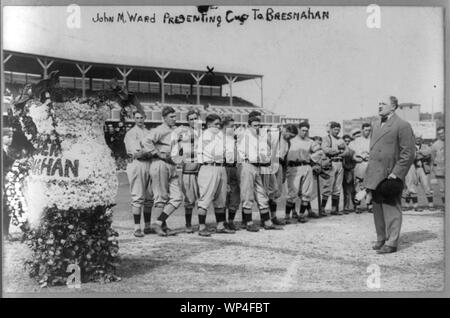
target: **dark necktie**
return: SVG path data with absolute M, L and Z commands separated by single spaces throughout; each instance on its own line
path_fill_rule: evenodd
M 386 115 L 385 117 L 381 117 L 381 122 L 382 124 L 386 122 L 388 118 Z

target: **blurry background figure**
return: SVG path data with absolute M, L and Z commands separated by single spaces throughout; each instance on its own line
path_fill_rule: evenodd
M 439 127 L 437 130 L 438 139 L 434 142 L 431 148 L 431 169 L 436 179 L 439 188 L 439 192 L 442 199 L 443 204 L 445 204 L 445 151 L 444 147 L 445 141 L 445 131 L 444 127 Z M 445 206 L 444 211 L 445 213 Z
M 344 175 L 343 164 L 343 157 L 348 154 L 348 148 L 344 141 L 339 136 L 341 129 L 341 125 L 336 122 L 331 122 L 330 125 L 329 134 L 323 138 L 322 147 L 323 151 L 330 159 L 332 163 L 332 168 L 329 174 L 330 177 L 328 181 L 324 183 L 324 187 L 320 190 L 323 194 L 321 205 L 324 211 L 330 194 L 332 198 L 332 208 L 331 215 L 342 215 L 343 213 L 339 211 L 339 207 L 340 195 L 342 191 L 342 184 Z
M 416 172 L 417 177 L 418 185 L 421 185 L 427 199 L 429 209 L 434 209 L 433 197 L 433 193 L 430 187 L 428 176 L 431 171 L 430 162 L 431 164 L 431 148 L 424 144 L 422 138 L 418 137 L 416 140 L 416 158 L 414 164 Z M 413 207 L 418 208 L 418 203 L 414 203 L 417 205 Z
M 355 162 L 354 175 L 354 180 L 355 192 L 357 193 L 363 190 L 363 186 L 364 176 L 366 171 L 369 158 L 370 147 L 370 143 L 372 130 L 371 124 L 367 123 L 363 123 L 361 129 L 361 135 L 357 137 L 349 144 L 349 148 L 353 150 L 354 152 L 353 158 Z M 357 213 L 362 213 L 362 205 L 366 206 L 369 213 L 372 209 L 372 205 L 364 200 L 364 202 L 354 202 L 356 206 L 355 209 Z M 354 136 L 358 134 L 359 130 L 353 132 Z
M 414 164 L 412 164 L 409 169 L 407 174 L 405 178 L 405 186 L 403 190 L 403 197 L 405 201 L 405 204 L 403 208 L 404 211 L 408 211 L 414 208 L 415 211 L 421 211 L 418 206 L 418 195 L 417 193 L 418 179 L 416 171 Z
M 3 133 L 2 138 L 2 167 L 3 171 L 2 182 L 3 186 L 2 193 L 2 198 L 3 212 L 2 210 L 3 221 L 2 219 L 3 225 L 2 232 L 6 240 L 10 240 L 11 236 L 9 233 L 9 227 L 11 219 L 10 215 L 10 211 L 7 203 L 5 190 L 6 180 L 6 174 L 10 171 L 12 166 L 14 162 L 14 159 L 10 152 L 10 148 L 12 141 L 13 132 L 11 128 L 3 128 L 2 133 Z
M 349 148 L 348 148 L 348 152 L 343 158 L 343 167 L 344 171 L 343 184 L 344 206 L 343 210 L 344 214 L 347 214 L 354 211 L 353 203 L 355 194 L 354 173 L 354 169 L 356 165 L 354 158 L 355 151 Z M 344 141 L 347 146 L 353 141 L 352 137 L 348 135 L 344 135 L 343 138 Z

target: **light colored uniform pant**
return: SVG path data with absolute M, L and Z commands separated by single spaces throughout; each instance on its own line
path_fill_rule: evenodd
M 127 165 L 126 171 L 130 186 L 131 200 L 131 206 L 138 208 L 140 208 L 143 206 L 153 206 L 153 195 L 151 187 L 151 182 L 150 171 L 151 161 L 140 161 L 135 159 Z
M 225 208 L 227 192 L 227 175 L 225 167 L 216 166 L 202 165 L 200 168 L 198 175 L 199 196 L 198 203 L 198 208 L 201 208 L 207 211 L 210 204 L 213 203 L 214 209 L 220 209 Z
M 335 196 L 339 196 L 342 191 L 342 187 L 344 170 L 343 167 L 342 162 L 332 162 L 332 168 L 327 172 L 330 176 L 330 178 L 324 182 L 323 183 L 322 195 L 329 197 L 331 195 Z
M 287 167 L 286 178 L 288 190 L 288 194 L 287 201 L 295 204 L 295 200 L 300 197 L 302 201 L 306 202 L 310 202 L 312 199 L 312 195 L 314 190 L 313 185 L 313 176 L 312 167 L 309 165 L 303 165 L 305 166 L 291 167 Z
M 192 209 L 193 209 L 198 198 L 199 194 L 197 179 L 197 175 L 195 174 L 182 174 L 182 178 L 181 187 L 184 197 L 184 204 L 185 208 Z
M 240 186 L 239 177 L 237 169 L 237 167 L 226 167 L 227 177 L 229 189 L 229 191 L 227 194 L 226 205 L 228 209 L 236 211 L 239 207 L 240 203 Z
M 373 212 L 375 227 L 377 235 L 377 241 L 380 242 L 385 241 L 385 245 L 397 248 L 402 222 L 401 198 L 397 197 L 395 205 L 391 205 L 382 203 L 373 202 Z
M 282 182 L 283 174 L 281 166 L 280 166 L 276 173 L 272 174 L 261 174 L 261 175 L 263 186 L 266 189 L 269 200 L 277 201 L 276 200 L 281 197 L 282 191 Z
M 260 211 L 265 210 L 269 208 L 268 202 L 269 200 L 268 195 L 263 185 L 259 167 L 257 167 L 249 163 L 244 162 L 238 165 L 238 171 L 240 178 L 240 184 L 242 207 L 244 209 L 252 209 L 255 200 Z
M 163 207 L 168 204 L 172 205 L 176 209 L 181 205 L 182 199 L 182 193 L 180 188 L 180 184 L 178 174 L 176 170 L 176 166 L 167 163 L 161 160 L 155 160 L 151 162 L 150 170 L 150 174 L 152 182 L 152 187 L 154 198 L 154 203 L 155 207 Z
M 403 195 L 406 197 L 408 196 L 417 197 L 417 188 L 418 180 L 416 172 L 414 165 L 411 165 L 410 169 L 405 177 L 405 187 L 403 191 Z
M 431 196 L 432 194 L 428 177 L 425 172 L 423 168 L 424 167 L 419 167 L 417 168 L 416 169 L 416 173 L 418 181 L 421 184 L 425 194 L 425 196 Z

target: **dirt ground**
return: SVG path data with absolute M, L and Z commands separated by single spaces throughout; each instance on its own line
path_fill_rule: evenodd
M 282 231 L 272 231 L 260 230 L 257 234 L 239 230 L 236 234 L 216 234 L 209 238 L 201 237 L 196 233 L 192 234 L 181 233 L 176 236 L 164 238 L 149 234 L 143 238 L 135 238 L 132 234 L 133 225 L 128 206 L 129 198 L 126 178 L 121 178 L 113 226 L 120 233 L 119 240 L 121 264 L 117 271 L 122 281 L 107 284 L 89 283 L 82 285 L 80 289 L 70 289 L 66 287 L 54 287 L 41 289 L 23 270 L 23 263 L 29 252 L 26 246 L 17 241 L 5 243 L 3 251 L 4 268 L 3 285 L 5 293 L 125 293 L 178 293 L 207 292 L 318 292 L 322 291 L 343 292 L 402 291 L 444 291 L 444 210 L 414 212 L 405 212 L 399 251 L 393 254 L 378 255 L 370 248 L 376 238 L 373 223 L 373 215 L 368 213 L 329 217 L 311 220 L 307 223 L 287 225 Z M 168 221 L 170 227 L 182 229 L 184 224 L 184 209 L 178 209 Z M 379 269 L 379 285 L 368 284 L 373 276 L 369 269 Z M 280 204 L 278 215 L 283 216 L 284 204 Z M 214 215 L 208 214 L 209 223 L 214 221 Z M 198 219 L 194 211 L 194 225 Z M 259 219 L 258 213 L 254 213 L 254 219 Z

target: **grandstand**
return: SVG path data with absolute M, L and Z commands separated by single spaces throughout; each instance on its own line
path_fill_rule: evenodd
M 256 108 L 263 113 L 263 124 L 268 125 L 277 125 L 281 123 L 282 116 L 257 106 L 242 98 L 232 95 L 233 84 L 245 80 L 259 80 L 260 84 L 262 105 L 262 75 L 215 72 L 209 72 L 205 70 L 194 70 L 138 65 L 105 64 L 86 61 L 80 61 L 4 50 L 4 78 L 5 88 L 8 92 L 3 101 L 5 106 L 9 108 L 10 95 L 16 96 L 21 88 L 27 83 L 35 83 L 45 77 L 53 70 L 59 70 L 60 80 L 60 86 L 67 89 L 80 96 L 87 97 L 95 95 L 98 91 L 107 89 L 111 79 L 116 77 L 122 86 L 125 82 L 129 91 L 136 94 L 144 108 L 147 116 L 146 121 L 151 127 L 161 121 L 161 110 L 163 106 L 170 105 L 178 111 L 178 119 L 179 123 L 185 123 L 188 109 L 193 108 L 198 108 L 204 118 L 208 112 L 215 112 L 222 115 L 231 115 L 237 124 L 245 124 L 248 118 L 248 114 Z M 120 108 L 111 110 L 110 122 L 118 122 L 120 118 Z M 223 96 L 223 85 L 229 85 L 230 96 Z M 131 115 L 126 121 L 132 121 Z M 3 108 L 4 115 L 7 108 Z

